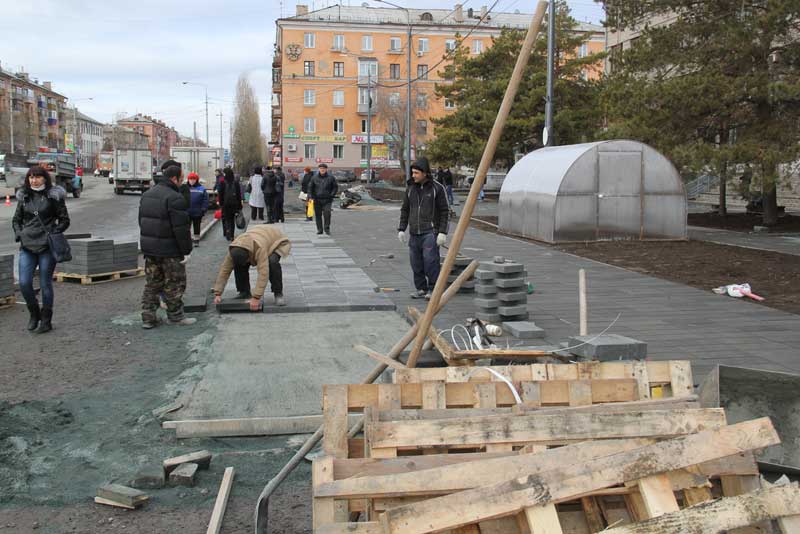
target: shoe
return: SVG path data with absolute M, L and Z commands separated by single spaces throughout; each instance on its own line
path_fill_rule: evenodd
M 321 231 L 317 231 L 317 235 L 321 235 L 324 233 Z
M 281 294 L 276 294 L 275 297 L 275 305 L 281 307 L 286 305 L 285 297 Z
M 48 332 L 52 330 L 52 326 L 51 322 L 53 313 L 53 309 L 43 307 L 41 310 L 41 320 L 37 329 L 34 333 L 40 334 Z
M 167 321 L 169 325 L 186 326 L 192 325 L 196 323 L 197 322 L 197 318 L 193 318 L 183 317 L 185 318 L 175 321 L 168 319 Z
M 329 236 L 331 235 L 330 231 L 328 230 L 324 232 L 326 233 L 325 234 Z
M 30 305 L 27 306 L 29 311 L 30 317 L 27 327 L 28 331 L 33 331 L 38 328 L 41 317 L 41 312 L 38 303 L 32 306 Z
M 252 298 L 250 292 L 240 292 L 236 295 L 235 299 L 240 300 L 247 300 L 251 298 Z
M 432 293 L 430 292 L 428 292 L 424 294 L 424 299 L 428 301 L 431 299 Z
M 199 248 L 200 241 L 198 240 L 200 239 L 194 239 L 193 242 L 193 247 L 195 248 Z
M 426 291 L 422 290 L 418 290 L 410 294 L 410 298 L 415 299 L 420 299 L 425 297 L 426 293 Z
M 153 322 L 149 322 L 143 321 L 142 324 L 142 328 L 146 330 L 152 329 L 155 328 L 161 324 L 163 322 L 159 319 L 157 319 Z

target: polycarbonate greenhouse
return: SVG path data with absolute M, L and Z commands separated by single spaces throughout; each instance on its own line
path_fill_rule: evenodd
M 530 153 L 518 161 L 509 172 L 502 186 L 499 203 L 499 227 L 504 232 L 552 243 L 579 241 L 617 240 L 686 240 L 687 199 L 683 183 L 675 167 L 667 158 L 651 147 L 639 142 L 627 140 L 613 140 L 591 143 L 543 148 Z

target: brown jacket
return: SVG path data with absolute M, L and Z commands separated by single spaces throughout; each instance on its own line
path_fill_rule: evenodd
M 253 298 L 260 299 L 264 294 L 269 278 L 269 257 L 272 253 L 276 253 L 283 257 L 289 256 L 291 245 L 287 236 L 277 226 L 261 224 L 253 227 L 237 237 L 231 242 L 230 247 L 238 247 L 248 250 L 250 255 L 250 264 L 255 265 L 259 273 L 256 286 L 252 293 Z M 215 284 L 214 291 L 215 295 L 221 295 L 233 269 L 233 263 L 230 254 L 226 254 Z

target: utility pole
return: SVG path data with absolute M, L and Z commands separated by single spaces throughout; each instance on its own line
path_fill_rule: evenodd
M 193 147 L 196 147 L 197 143 L 196 125 L 196 121 L 193 121 Z
M 207 86 L 205 86 L 205 108 L 206 130 L 206 145 L 210 147 L 209 132 L 209 126 L 208 103 L 208 95 Z
M 544 146 L 553 146 L 554 135 L 553 128 L 553 83 L 554 71 L 555 31 L 555 0 L 550 0 L 548 11 L 548 45 L 547 68 L 546 96 L 545 117 L 545 126 L 543 136 L 543 142 Z
M 223 114 L 221 111 L 218 115 L 220 119 L 220 149 L 223 149 Z
M 406 8 L 406 12 L 408 19 L 407 42 L 407 91 L 406 114 L 406 175 L 406 182 L 411 181 L 411 104 L 411 79 L 411 65 L 412 43 L 412 30 L 410 13 Z
M 372 154 L 371 139 L 371 110 L 372 106 L 371 83 L 371 71 L 368 67 L 368 77 L 367 94 L 368 108 L 367 131 L 367 145 L 368 149 L 367 154 L 367 177 L 368 184 L 371 177 L 371 158 Z

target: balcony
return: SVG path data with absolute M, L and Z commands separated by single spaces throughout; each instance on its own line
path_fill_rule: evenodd
M 377 84 L 378 80 L 378 74 L 374 74 L 370 76 L 363 75 L 365 76 L 359 75 L 357 79 L 357 85 L 362 86 L 366 86 L 370 84 L 370 80 L 373 87 Z
M 369 105 L 365 103 L 359 103 L 357 107 L 357 113 L 361 115 L 368 115 L 369 113 Z M 376 109 L 377 107 L 375 103 L 373 101 L 372 110 L 372 114 L 376 114 Z
M 400 55 L 404 54 L 404 50 L 400 49 L 396 49 L 390 48 L 391 49 L 387 50 L 387 54 L 394 55 Z
M 282 91 L 282 83 L 280 79 L 276 80 L 273 80 L 272 84 L 272 88 L 274 93 L 281 93 Z
M 276 49 L 275 54 L 273 57 L 272 67 L 280 67 L 282 64 L 282 55 L 278 49 Z
M 282 117 L 282 112 L 280 107 L 273 107 L 271 111 L 271 115 L 273 119 Z

